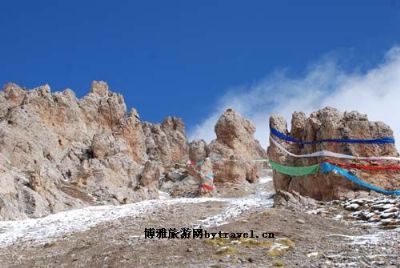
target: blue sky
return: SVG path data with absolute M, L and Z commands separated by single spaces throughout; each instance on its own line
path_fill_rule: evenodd
M 319 69 L 333 72 L 326 84 L 322 85 L 328 92 L 337 90 L 338 76 L 345 75 L 348 79 L 368 74 L 384 64 L 394 63 L 386 58 L 400 42 L 400 0 L 338 0 L 314 1 L 286 0 L 268 1 L 264 0 L 244 1 L 229 0 L 191 1 L 125 1 L 73 1 L 24 1 L 15 0 L 0 2 L 0 84 L 11 81 L 26 87 L 34 87 L 48 82 L 54 92 L 71 87 L 79 97 L 87 93 L 91 80 L 106 80 L 112 89 L 123 94 L 129 107 L 137 108 L 143 120 L 158 122 L 168 115 L 175 115 L 184 118 L 190 133 L 206 134 L 198 130 L 208 126 L 223 105 L 234 105 L 227 96 L 233 95 L 241 96 L 266 83 L 281 85 L 269 90 L 264 94 L 278 95 L 287 90 L 283 85 L 289 81 L 304 81 Z M 257 113 L 265 113 L 265 119 L 255 119 L 267 123 L 268 113 L 277 110 L 276 101 L 266 101 L 257 106 Z M 241 108 L 245 115 L 253 119 L 255 112 Z M 253 106 L 250 98 L 248 103 L 239 103 L 243 106 Z M 284 73 L 283 78 L 276 73 Z

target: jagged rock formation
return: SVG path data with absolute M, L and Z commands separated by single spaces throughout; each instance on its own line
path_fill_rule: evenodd
M 241 116 L 232 109 L 228 109 L 220 118 L 215 127 L 217 138 L 208 145 L 204 140 L 193 140 L 189 145 L 189 158 L 196 167 L 189 168 L 185 167 L 174 168 L 167 171 L 163 179 L 161 189 L 168 192 L 173 196 L 183 196 L 190 197 L 197 196 L 199 192 L 199 184 L 203 181 L 197 173 L 208 174 L 213 172 L 217 188 L 223 184 L 246 184 L 257 180 L 261 172 L 262 164 L 252 161 L 258 158 L 263 158 L 267 155 L 260 145 L 258 141 L 254 139 L 255 128 L 249 121 Z
M 189 146 L 186 138 L 184 122 L 181 119 L 172 117 L 167 117 L 161 124 L 143 123 L 143 130 L 145 137 L 145 142 L 148 156 L 151 160 L 160 161 L 165 165 L 169 166 L 177 162 L 188 160 Z
M 48 84 L 31 90 L 26 90 L 14 84 L 6 84 L 0 95 L 0 219 L 18 219 L 28 217 L 38 217 L 55 212 L 88 205 L 109 203 L 118 204 L 158 197 L 159 179 L 164 168 L 157 160 L 167 164 L 187 159 L 188 155 L 188 146 L 186 141 L 183 123 L 179 119 L 169 117 L 160 125 L 153 125 L 141 122 L 137 113 L 133 108 L 128 114 L 122 95 L 109 91 L 108 85 L 104 82 L 93 82 L 90 93 L 81 99 L 77 99 L 72 91 L 68 89 L 62 92 L 51 93 Z
M 213 168 L 216 182 L 227 182 L 236 183 L 253 182 L 258 179 L 261 166 L 252 160 L 265 157 L 265 153 L 258 141 L 254 139 L 255 128 L 250 121 L 240 116 L 238 113 L 231 109 L 227 109 L 219 119 L 215 127 L 215 130 L 217 138 L 211 142 L 208 148 L 210 157 L 213 161 Z
M 270 125 L 279 131 L 290 135 L 298 139 L 311 141 L 316 140 L 334 138 L 351 138 L 368 139 L 393 136 L 393 133 L 389 126 L 381 122 L 374 122 L 368 121 L 367 115 L 361 114 L 357 112 L 341 112 L 333 108 L 325 108 L 313 113 L 307 118 L 304 113 L 298 112 L 293 113 L 290 133 L 287 129 L 287 124 L 284 118 L 280 116 L 274 115 L 270 117 Z M 344 197 L 354 190 L 359 190 L 360 188 L 340 176 L 334 174 L 307 176 L 294 178 L 274 171 L 274 185 L 277 190 L 292 191 L 296 191 L 303 195 L 309 196 L 319 200 L 326 200 Z M 300 146 L 296 143 L 286 142 L 275 137 L 275 140 L 282 144 L 290 151 L 296 154 L 307 154 L 322 150 L 327 150 L 339 153 L 357 156 L 399 156 L 394 144 L 361 144 L 339 143 L 322 143 L 311 145 Z M 354 169 L 352 172 L 366 181 L 386 189 L 391 189 L 400 188 L 400 181 L 393 179 L 400 174 L 392 172 L 367 172 Z M 282 152 L 272 144 L 268 149 L 268 155 L 271 160 L 289 166 L 306 166 L 319 163 L 325 159 L 319 158 L 294 158 L 287 155 Z M 350 161 L 341 159 L 342 162 L 352 162 Z
M 207 143 L 203 140 L 193 140 L 189 145 L 189 158 L 193 161 L 201 161 L 208 157 L 209 153 L 209 149 Z
M 81 99 L 77 98 L 71 89 L 52 93 L 48 84 L 31 90 L 26 90 L 14 84 L 6 84 L 0 94 L 0 219 L 20 219 L 28 217 L 39 217 L 52 213 L 83 206 L 101 204 L 121 204 L 158 197 L 159 189 L 167 190 L 174 196 L 184 195 L 189 196 L 198 189 L 199 179 L 189 174 L 185 164 L 189 158 L 203 163 L 202 169 L 210 173 L 214 170 L 216 181 L 239 183 L 256 181 L 258 174 L 258 166 L 249 160 L 264 156 L 264 151 L 253 137 L 255 129 L 250 122 L 231 110 L 227 110 L 221 117 L 216 126 L 217 139 L 208 146 L 204 141 L 196 140 L 189 144 L 186 137 L 184 124 L 180 118 L 168 117 L 159 125 L 141 121 L 135 108 L 128 112 L 122 95 L 110 91 L 106 82 L 94 81 L 88 94 Z M 188 184 L 191 188 L 190 193 L 184 189 Z M 230 157 L 238 161 L 224 161 Z

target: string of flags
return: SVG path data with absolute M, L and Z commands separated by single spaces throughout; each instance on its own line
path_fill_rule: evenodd
M 371 171 L 380 171 L 384 170 L 393 171 L 400 170 L 400 165 L 374 165 L 347 163 L 342 163 L 331 160 L 323 160 L 322 163 L 309 166 L 295 167 L 297 166 L 285 166 L 270 160 L 269 162 L 271 166 L 275 171 L 291 176 L 301 176 L 314 175 L 320 172 L 324 174 L 330 173 L 332 172 L 343 177 L 357 185 L 373 191 L 388 195 L 400 195 L 400 189 L 396 190 L 387 190 L 367 182 L 361 179 L 345 168 L 354 169 L 359 169 Z M 296 158 L 314 158 L 318 157 L 327 158 L 337 158 L 355 160 L 380 161 L 400 161 L 399 157 L 386 156 L 366 157 L 342 154 L 324 150 L 308 154 L 302 154 L 298 155 L 290 152 L 280 143 L 270 136 L 270 141 L 279 149 L 286 154 Z M 296 139 L 278 131 L 275 129 L 271 128 L 271 134 L 288 142 L 295 142 L 301 144 L 315 144 L 325 142 L 337 142 L 377 144 L 394 143 L 394 139 L 390 137 L 366 140 L 356 139 L 328 139 L 310 142 L 307 142 Z
M 348 138 L 324 139 L 312 141 L 304 141 L 288 135 L 279 131 L 271 126 L 270 127 L 270 133 L 279 138 L 286 141 L 291 142 L 297 143 L 303 145 L 308 145 L 324 143 L 351 143 L 372 144 L 394 144 L 396 140 L 392 137 L 386 137 L 370 139 L 360 139 Z

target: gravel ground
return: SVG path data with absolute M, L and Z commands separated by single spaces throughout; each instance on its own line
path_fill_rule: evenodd
M 268 179 L 259 184 L 238 188 L 220 188 L 219 196 L 215 198 L 201 199 L 186 198 L 167 200 L 148 201 L 117 207 L 96 207 L 62 213 L 39 219 L 24 221 L 0 223 L 0 255 L 1 267 L 400 267 L 400 229 L 383 229 L 375 224 L 366 224 L 359 221 L 340 203 L 319 204 L 317 209 L 306 211 L 289 208 L 273 208 L 272 183 Z M 144 228 L 163 228 L 202 228 L 210 232 L 248 232 L 252 229 L 260 238 L 202 239 L 144 239 Z M 262 238 L 261 233 L 274 233 L 274 237 Z

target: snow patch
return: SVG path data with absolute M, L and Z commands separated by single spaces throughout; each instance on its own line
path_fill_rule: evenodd
M 117 219 L 139 215 L 148 215 L 164 206 L 182 204 L 195 204 L 207 202 L 223 202 L 229 204 L 226 210 L 219 214 L 204 220 L 201 224 L 204 226 L 210 226 L 223 223 L 228 219 L 238 216 L 244 211 L 251 208 L 268 205 L 272 207 L 272 200 L 263 200 L 259 198 L 248 197 L 246 198 L 183 198 L 156 200 L 149 200 L 131 204 L 116 206 L 94 206 L 57 213 L 43 218 L 22 220 L 18 221 L 6 221 L 0 222 L 0 248 L 9 246 L 17 242 L 29 242 L 30 244 L 47 242 L 60 237 L 76 232 L 83 232 L 101 223 L 113 221 Z
M 269 176 L 267 177 L 261 177 L 259 180 L 259 184 L 264 184 L 272 181 L 273 179 L 273 178 Z
M 266 208 L 272 207 L 273 203 L 273 199 L 257 198 L 240 198 L 236 199 L 232 199 L 229 206 L 221 213 L 207 218 L 198 222 L 195 226 L 195 228 L 202 228 L 206 227 L 219 226 L 228 223 L 228 220 L 236 218 L 246 211 L 253 209 L 260 208 Z
M 377 245 L 381 240 L 384 237 L 385 233 L 383 232 L 375 232 L 377 233 L 362 235 L 356 236 L 337 234 L 333 234 L 329 235 L 330 237 L 334 236 L 341 237 L 345 239 L 350 243 L 348 244 L 357 245 Z

